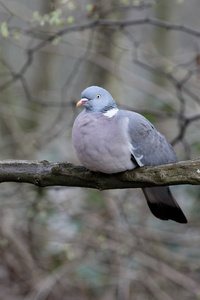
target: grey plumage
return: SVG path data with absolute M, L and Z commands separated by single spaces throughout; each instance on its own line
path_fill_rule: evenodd
M 87 168 L 91 170 L 111 174 L 133 169 L 137 167 L 159 165 L 177 161 L 176 155 L 172 147 L 161 133 L 160 134 L 149 121 L 141 115 L 134 112 L 123 110 L 118 110 L 116 103 L 110 94 L 102 88 L 95 86 L 85 89 L 82 93 L 82 98 L 77 104 L 77 106 L 83 105 L 86 108 L 79 114 L 74 123 L 72 133 L 72 139 L 79 161 Z M 171 219 L 180 223 L 187 223 L 187 220 L 171 193 L 169 187 L 142 188 L 150 209 L 155 216 L 163 220 Z

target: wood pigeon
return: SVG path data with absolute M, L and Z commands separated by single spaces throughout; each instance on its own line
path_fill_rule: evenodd
M 81 99 L 76 105 L 86 108 L 79 114 L 74 123 L 72 133 L 72 138 L 78 159 L 89 170 L 111 174 L 133 169 L 137 167 L 148 166 L 153 166 L 176 162 L 177 160 L 175 152 L 164 136 L 156 130 L 154 126 L 143 116 L 135 112 L 124 110 L 119 110 L 114 100 L 109 92 L 102 88 L 97 86 L 92 86 L 85 89 L 81 95 Z M 187 219 L 171 193 L 169 187 L 146 187 L 142 189 L 151 212 L 158 218 L 165 220 L 170 219 L 180 223 L 187 223 Z

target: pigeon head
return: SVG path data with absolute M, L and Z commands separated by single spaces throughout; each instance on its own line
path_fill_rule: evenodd
M 110 110 L 114 108 L 118 108 L 114 100 L 109 92 L 102 88 L 97 86 L 92 86 L 87 88 L 83 91 L 81 95 L 81 100 L 77 103 L 77 107 L 83 105 L 88 113 L 105 113 Z

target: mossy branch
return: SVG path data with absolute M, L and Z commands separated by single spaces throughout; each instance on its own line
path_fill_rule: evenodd
M 31 161 L 21 160 L 10 160 L 0 161 L 0 182 L 10 182 L 29 183 L 40 187 L 55 186 L 65 186 L 88 187 L 101 190 L 110 189 L 137 188 L 148 186 L 153 186 L 176 185 L 185 184 L 200 185 L 200 159 L 191 160 L 153 167 L 143 167 L 121 173 L 108 175 L 109 174 L 98 173 L 92 172 L 83 167 L 74 165 L 70 163 L 66 162 Z

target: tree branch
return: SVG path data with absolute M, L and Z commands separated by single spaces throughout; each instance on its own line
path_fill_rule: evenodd
M 83 167 L 74 165 L 67 162 L 63 162 L 55 163 L 57 162 L 40 161 L 10 160 L 0 161 L 0 182 L 20 182 L 33 184 L 40 187 L 55 186 L 65 186 L 88 187 L 101 190 L 110 189 L 137 188 L 148 186 L 155 186 L 174 185 L 185 184 L 200 185 L 200 159 L 183 161 L 176 163 L 152 167 L 143 167 L 121 173 L 108 175 L 107 174 L 92 172 Z
M 117 21 L 102 19 L 95 20 L 89 21 L 83 24 L 77 24 L 70 26 L 65 27 L 58 31 L 54 33 L 49 35 L 44 39 L 40 42 L 27 50 L 27 60 L 24 64 L 19 72 L 11 74 L 11 78 L 0 86 L 0 93 L 9 87 L 15 82 L 22 79 L 22 77 L 25 73 L 31 64 L 35 53 L 43 48 L 51 42 L 56 38 L 61 37 L 69 33 L 74 32 L 81 32 L 90 29 L 100 28 L 105 27 L 103 28 L 117 29 L 124 28 L 132 26 L 145 25 L 149 25 L 159 27 L 168 30 L 178 31 L 200 38 L 200 30 L 193 28 L 189 26 L 180 24 L 172 23 L 158 19 L 154 18 L 145 17 L 143 18 L 133 19 L 127 20 Z M 19 30 L 22 33 L 29 36 L 35 34 L 29 29 L 31 28 L 25 29 L 21 29 L 14 27 L 13 29 Z

